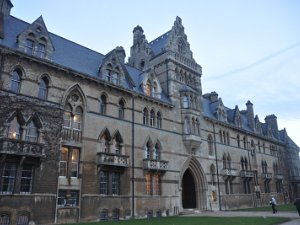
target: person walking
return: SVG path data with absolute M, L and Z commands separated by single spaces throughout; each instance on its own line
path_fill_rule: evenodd
M 273 195 L 270 201 L 270 204 L 272 208 L 273 212 L 273 214 L 277 213 L 277 211 L 276 207 L 277 203 L 275 198 Z
M 300 198 L 296 198 L 294 202 L 294 206 L 295 205 L 299 215 L 300 217 Z

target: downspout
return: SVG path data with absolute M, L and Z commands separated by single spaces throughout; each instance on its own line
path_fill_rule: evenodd
M 132 211 L 132 216 L 133 220 L 135 217 L 135 191 L 134 178 L 135 180 L 134 168 L 135 164 L 134 163 L 135 160 L 134 153 L 135 140 L 134 139 L 135 135 L 134 128 L 134 118 L 135 102 L 134 97 L 135 99 L 135 94 L 133 94 L 132 99 L 132 147 L 131 152 L 132 162 L 131 167 L 132 177 L 131 181 L 132 195 L 132 205 L 131 203 Z
M 219 206 L 219 210 L 222 211 L 221 202 L 220 187 L 219 176 L 218 165 L 217 152 L 216 139 L 215 130 L 215 126 L 214 122 L 212 122 L 213 126 L 214 143 L 215 156 L 216 166 L 217 178 L 218 194 Z

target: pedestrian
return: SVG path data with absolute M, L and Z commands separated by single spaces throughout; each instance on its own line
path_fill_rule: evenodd
M 295 205 L 299 215 L 300 217 L 300 198 L 296 198 L 294 202 L 294 206 Z
M 273 212 L 273 214 L 277 213 L 277 211 L 276 207 L 277 203 L 275 198 L 273 195 L 272 198 L 270 200 L 270 204 L 272 208 Z

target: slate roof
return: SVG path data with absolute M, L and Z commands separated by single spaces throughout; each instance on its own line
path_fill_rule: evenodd
M 171 31 L 169 31 L 155 39 L 149 43 L 149 47 L 150 46 L 152 51 L 154 54 L 154 56 L 158 55 L 164 51 Z
M 98 72 L 99 68 L 102 63 L 105 56 L 102 54 L 90 49 L 71 41 L 49 32 L 49 37 L 51 38 L 53 45 L 55 49 L 53 53 L 49 62 L 80 73 L 93 77 L 100 80 Z M 4 39 L 0 39 L 0 45 L 13 49 L 18 51 L 18 46 L 16 41 L 18 35 L 24 31 L 30 24 L 12 16 L 4 16 Z M 140 94 L 144 94 L 143 90 L 139 87 L 140 81 L 140 75 L 144 72 L 125 64 L 125 67 L 134 84 L 133 86 L 127 79 L 124 83 L 124 87 L 129 90 L 138 92 Z M 171 102 L 165 93 L 161 93 L 161 98 L 156 100 L 171 104 Z

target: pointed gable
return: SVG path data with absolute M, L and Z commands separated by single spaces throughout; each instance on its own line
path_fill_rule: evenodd
M 31 24 L 22 32 L 17 36 L 18 48 L 28 54 L 36 56 L 42 58 L 50 59 L 54 51 L 54 47 L 51 39 L 43 19 L 41 15 L 40 17 Z
M 241 122 L 241 117 L 239 109 L 237 105 L 236 104 L 234 111 L 233 117 L 233 121 L 236 126 L 241 127 L 242 123 Z

